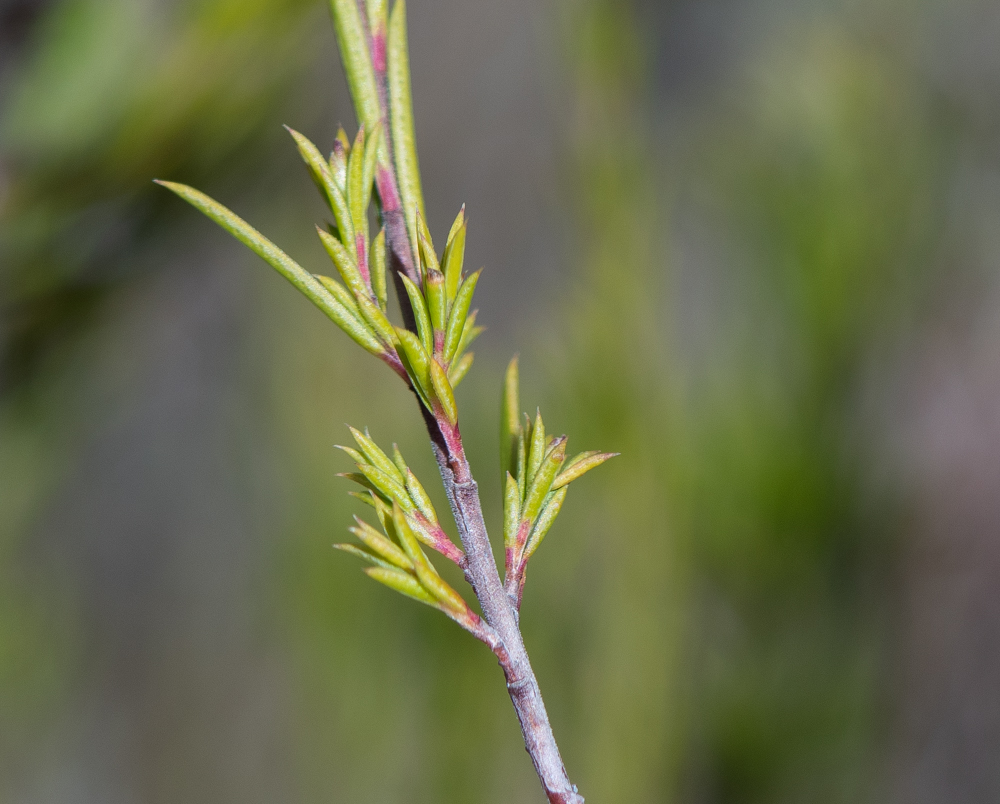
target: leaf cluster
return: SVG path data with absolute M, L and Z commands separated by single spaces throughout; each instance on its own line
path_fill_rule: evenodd
M 414 140 L 404 2 L 397 0 L 390 15 L 385 0 L 332 0 L 337 36 L 361 126 L 352 142 L 341 127 L 327 156 L 302 133 L 288 129 L 332 219 L 316 229 L 337 276 L 310 273 L 238 215 L 194 188 L 171 182 L 159 182 L 205 214 L 264 259 L 364 349 L 378 357 L 404 379 L 430 414 L 450 450 L 463 455 L 454 390 L 470 370 L 475 355 L 467 349 L 483 330 L 471 305 L 481 272 L 464 272 L 467 220 L 462 206 L 439 254 L 426 223 Z M 357 447 L 340 447 L 355 460 L 357 471 L 345 474 L 365 489 L 353 495 L 373 508 L 382 531 L 359 519 L 351 530 L 361 543 L 336 545 L 373 565 L 364 571 L 381 583 L 441 610 L 490 645 L 494 632 L 439 575 L 421 549 L 424 544 L 466 569 L 466 554 L 447 536 L 425 491 L 394 444 L 391 458 L 366 433 L 350 428 Z M 613 454 L 588 451 L 566 460 L 566 437 L 547 437 L 541 417 L 519 419 L 518 364 L 515 357 L 506 371 L 501 446 L 505 483 L 504 524 L 507 593 L 519 608 L 526 564 L 550 528 L 563 503 L 569 483 Z M 387 279 L 391 275 L 407 326 L 395 326 L 389 319 Z M 379 227 L 374 233 L 369 216 L 374 204 Z
M 566 459 L 567 436 L 548 436 L 539 410 L 533 420 L 520 410 L 519 387 L 519 361 L 515 355 L 506 371 L 502 400 L 501 421 L 501 470 L 504 475 L 504 535 L 506 572 L 505 586 L 516 607 L 520 608 L 527 562 L 540 545 L 561 509 L 571 482 L 618 453 L 587 451 Z

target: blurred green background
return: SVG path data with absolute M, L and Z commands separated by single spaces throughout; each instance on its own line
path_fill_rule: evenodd
M 993 0 L 619 0 L 410 0 L 409 16 L 418 141 L 432 233 L 442 238 L 462 202 L 471 215 L 468 261 L 487 267 L 477 297 L 487 331 L 458 399 L 489 522 L 499 522 L 497 424 L 501 370 L 520 351 L 523 401 L 576 448 L 619 450 L 623 456 L 575 485 L 527 583 L 522 625 L 570 774 L 590 802 L 995 804 L 1000 798 L 1000 9 Z M 265 265 L 149 180 L 156 177 L 192 183 L 238 211 L 317 272 L 326 260 L 311 228 L 324 214 L 282 122 L 329 146 L 339 121 L 355 130 L 326 5 L 320 0 L 0 0 L 0 801 L 35 802 L 541 802 L 495 660 L 453 623 L 368 581 L 352 560 L 330 549 L 358 508 L 341 479 L 345 422 L 369 427 L 379 443 L 397 442 L 441 503 L 417 408 L 392 375 L 355 347 Z

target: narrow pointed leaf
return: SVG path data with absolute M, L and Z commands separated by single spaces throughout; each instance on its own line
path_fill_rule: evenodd
M 384 354 L 384 346 L 339 302 L 323 287 L 322 283 L 240 217 L 206 195 L 188 186 L 160 180 L 159 183 L 190 203 L 256 253 L 290 282 L 363 348 L 377 355 Z
M 469 315 L 466 321 L 456 354 L 460 354 L 465 351 L 470 344 L 481 334 L 486 330 L 486 327 L 480 326 L 475 326 L 475 320 L 478 310 L 473 310 Z
M 549 493 L 553 481 L 564 460 L 566 441 L 564 436 L 556 440 L 551 448 L 545 456 L 529 486 L 522 511 L 522 519 L 534 520 L 538 515 L 545 497 Z
M 444 277 L 439 270 L 430 268 L 425 277 L 424 287 L 429 317 L 434 331 L 444 333 L 446 323 L 447 303 L 444 286 Z
M 376 495 L 382 495 L 382 493 L 365 475 L 360 472 L 352 472 L 348 473 L 337 473 L 337 476 L 350 480 L 360 485 Z
M 502 473 L 517 474 L 516 460 L 517 440 L 521 432 L 520 419 L 519 374 L 519 359 L 516 354 L 509 363 L 505 373 L 501 404 L 500 443 L 501 469 Z
M 396 480 L 402 486 L 405 482 L 404 475 L 400 473 L 395 465 L 367 433 L 363 433 L 355 428 L 349 426 L 350 432 L 367 459 L 363 463 L 369 463 Z
M 434 248 L 432 239 L 423 214 L 418 212 L 416 217 L 417 223 L 417 236 L 420 248 L 422 262 L 426 271 L 436 271 L 440 272 L 441 268 Z
M 350 143 L 345 131 L 341 125 L 334 141 L 333 148 L 330 158 L 330 166 L 334 176 L 335 184 L 345 198 L 347 190 L 347 168 Z
M 420 544 L 414 534 L 409 522 L 406 521 L 406 514 L 396 501 L 392 505 L 392 525 L 396 532 L 396 537 L 406 554 L 413 563 L 414 569 L 418 574 L 421 567 L 427 572 L 432 572 L 423 550 L 420 549 Z
M 372 564 L 385 569 L 392 570 L 398 569 L 394 565 L 352 544 L 341 543 L 332 545 L 335 549 L 352 554 Z
M 373 130 L 381 116 L 377 84 L 368 45 L 368 39 L 356 0 L 331 0 L 331 5 L 339 48 L 345 72 L 359 122 L 369 130 Z
M 408 467 L 395 442 L 393 445 L 393 454 L 392 458 L 394 464 L 404 477 L 408 469 Z
M 402 328 L 395 328 L 402 348 L 404 357 L 408 365 L 408 371 L 424 396 L 425 402 L 429 402 L 431 389 L 430 370 L 430 359 L 425 351 L 419 338 L 413 333 Z
M 504 539 L 506 548 L 513 548 L 520 519 L 520 496 L 516 481 L 509 471 L 505 475 L 504 496 Z
M 600 465 L 609 459 L 618 455 L 620 453 L 607 453 L 594 452 L 590 453 L 582 453 L 567 463 L 553 481 L 552 489 L 558 489 L 565 486 L 585 473 Z
M 334 179 L 331 168 L 313 142 L 299 132 L 286 125 L 285 128 L 293 138 L 301 157 L 309 169 L 309 173 L 320 192 L 326 199 L 329 186 L 333 184 Z
M 465 225 L 466 219 L 465 213 L 466 205 L 463 204 L 450 229 L 446 241 L 445 250 L 446 252 L 453 242 L 460 228 Z
M 367 478 L 374 487 L 390 500 L 397 501 L 406 508 L 412 509 L 405 487 L 392 476 L 373 466 L 363 464 L 357 468 Z
M 408 295 L 417 328 L 417 332 L 425 351 L 429 356 L 433 354 L 433 332 L 427 308 L 422 293 L 412 281 L 404 274 L 400 274 Z
M 457 388 L 466 375 L 473 364 L 474 358 L 474 353 L 470 352 L 465 354 L 455 363 L 449 368 L 448 377 L 453 389 Z
M 342 188 L 338 186 L 334 172 L 313 143 L 302 134 L 286 126 L 286 128 L 295 141 L 301 157 L 309 168 L 314 181 L 323 193 L 334 215 L 339 232 L 345 243 L 353 243 L 354 229 L 348 206 Z
M 327 252 L 345 283 L 355 296 L 363 296 L 369 294 L 369 289 L 364 281 L 358 268 L 355 260 L 349 251 L 334 237 L 327 232 L 317 227 L 317 231 Z
M 414 569 L 421 584 L 437 599 L 450 608 L 458 610 L 465 608 L 464 600 L 449 585 L 444 582 L 425 556 L 416 538 L 404 513 L 399 505 L 393 505 L 393 521 L 397 535 L 404 549 L 414 564 Z
M 483 269 L 481 269 L 466 278 L 459 289 L 450 313 L 444 343 L 444 354 L 446 362 L 450 361 L 455 355 L 459 345 L 475 289 Z
M 403 209 L 411 234 L 416 234 L 416 213 L 426 218 L 416 149 L 407 36 L 405 0 L 397 0 L 390 16 L 387 38 L 387 76 L 389 96 L 389 113 L 395 164 Z M 413 250 L 417 251 L 418 244 L 415 237 L 412 241 Z
M 365 493 L 352 491 L 347 494 L 367 505 L 378 510 L 371 493 Z
M 411 470 L 407 469 L 405 473 L 405 484 L 411 499 L 417 508 L 430 523 L 434 524 L 438 524 L 437 516 L 430 499 L 425 490 Z
M 366 212 L 364 216 L 366 236 L 367 236 L 367 211 L 370 204 L 373 190 L 375 174 L 378 162 L 378 151 L 381 141 L 382 127 L 380 123 L 368 134 L 365 144 L 365 157 L 363 167 L 361 208 Z
M 545 502 L 526 545 L 524 555 L 525 562 L 533 554 L 552 525 L 562 506 L 568 489 L 564 487 L 551 494 Z
M 372 329 L 385 343 L 394 347 L 398 344 L 398 338 L 395 329 L 380 307 L 365 293 L 357 296 L 356 301 L 362 317 Z
M 431 593 L 427 591 L 415 577 L 401 570 L 378 567 L 371 567 L 363 570 L 368 576 L 393 589 L 398 592 L 435 608 L 439 607 L 439 602 Z
M 386 534 L 394 534 L 394 528 L 392 524 L 392 510 L 390 505 L 373 491 L 369 494 L 381 525 Z
M 335 448 L 339 449 L 346 453 L 356 464 L 363 465 L 369 464 L 368 458 L 356 449 L 342 445 L 335 445 Z
M 349 529 L 369 550 L 395 566 L 409 571 L 413 569 L 413 563 L 407 554 L 389 539 L 360 518 L 355 517 L 357 526 Z
M 366 198 L 363 182 L 364 178 L 365 146 L 365 126 L 360 126 L 352 148 L 348 163 L 347 186 L 347 197 L 354 233 L 363 233 L 367 228 L 367 211 L 364 205 Z
M 321 283 L 336 299 L 340 303 L 352 313 L 359 322 L 364 322 L 355 297 L 342 284 L 333 278 L 322 275 L 316 275 L 316 277 Z
M 523 428 L 517 438 L 517 468 L 516 477 L 518 482 L 519 494 L 523 504 L 526 491 L 527 482 L 526 478 L 527 434 Z
M 387 307 L 386 266 L 385 231 L 383 228 L 373 241 L 370 250 L 369 264 L 371 275 L 372 287 L 381 308 L 385 311 Z
M 431 359 L 430 364 L 430 376 L 435 395 L 441 406 L 444 415 L 451 424 L 455 424 L 458 419 L 457 407 L 452 386 L 445 371 L 436 359 Z
M 445 284 L 447 297 L 450 303 L 455 299 L 462 277 L 462 271 L 464 260 L 467 227 L 464 213 L 465 209 L 464 204 L 455 221 L 449 234 L 442 262 L 442 269 L 445 276 Z
M 531 429 L 531 434 L 528 446 L 527 469 L 527 481 L 530 485 L 542 462 L 546 448 L 545 430 L 540 411 L 536 410 L 536 417 L 533 425 Z

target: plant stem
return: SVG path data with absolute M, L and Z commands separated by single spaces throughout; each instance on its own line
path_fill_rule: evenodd
M 517 614 L 501 582 L 482 512 L 477 484 L 472 475 L 457 426 L 441 425 L 427 412 L 425 419 L 446 492 L 466 555 L 466 577 L 478 599 L 486 621 L 496 633 L 498 643 L 490 644 L 505 675 L 509 695 L 520 723 L 527 750 L 549 801 L 553 804 L 583 804 L 584 800 L 569 779 L 555 740 L 536 678 L 532 669 L 519 627 Z

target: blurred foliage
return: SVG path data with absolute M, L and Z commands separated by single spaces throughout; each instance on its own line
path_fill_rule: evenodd
M 872 491 L 870 426 L 863 407 L 872 365 L 912 319 L 940 228 L 946 141 L 934 126 L 932 102 L 903 63 L 834 23 L 804 24 L 764 50 L 668 163 L 673 174 L 661 175 L 648 103 L 653 89 L 641 66 L 651 43 L 618 3 L 579 3 L 568 50 L 578 78 L 575 156 L 568 173 L 577 212 L 579 287 L 563 309 L 570 325 L 549 370 L 564 375 L 564 393 L 550 407 L 568 412 L 573 431 L 624 452 L 621 482 L 592 506 L 609 511 L 606 535 L 590 546 L 590 568 L 609 621 L 590 623 L 593 644 L 582 650 L 600 669 L 578 705 L 595 711 L 581 732 L 594 742 L 582 783 L 598 800 L 663 800 L 679 790 L 681 801 L 852 801 L 877 796 L 886 723 L 883 709 L 893 501 Z M 700 312 L 710 345 L 688 343 L 665 311 L 684 317 L 676 271 L 663 273 L 671 214 L 701 217 L 736 259 L 715 268 L 736 302 Z
M 172 5 L 128 0 L 74 0 L 53 4 L 35 30 L 36 45 L 10 86 L 0 126 L 5 165 L 2 236 L 0 240 L 0 291 L 5 301 L 0 342 L 3 382 L 9 386 L 29 374 L 52 341 L 86 319 L 104 293 L 129 274 L 129 259 L 163 224 L 155 217 L 162 200 L 149 184 L 152 177 L 178 173 L 215 182 L 262 155 L 265 129 L 273 136 L 275 108 L 313 60 L 320 40 L 307 34 L 322 17 L 322 7 L 312 0 L 241 2 L 210 0 Z
M 754 50 L 736 76 L 705 87 L 679 135 L 662 130 L 653 4 L 566 0 L 556 16 L 561 64 L 572 101 L 561 138 L 562 196 L 570 213 L 565 296 L 536 331 L 542 353 L 522 353 L 522 398 L 545 405 L 553 432 L 624 454 L 595 477 L 583 478 L 532 567 L 521 622 L 568 766 L 592 801 L 831 802 L 878 799 L 885 754 L 887 607 L 896 525 L 891 489 L 874 479 L 869 388 L 924 301 L 940 240 L 942 177 L 950 167 L 952 124 L 888 27 L 841 9 L 794 21 Z M 294 201 L 312 192 L 279 124 L 289 109 L 318 126 L 332 88 L 308 70 L 334 40 L 323 4 L 304 0 L 191 0 L 179 3 L 65 0 L 49 4 L 22 63 L 5 78 L 0 213 L 0 714 L 5 776 L 70 698 L 89 648 L 76 605 L 73 570 L 31 540 L 93 429 L 94 404 L 78 401 L 98 363 L 93 334 L 142 278 L 206 256 L 219 233 L 172 251 L 168 245 L 190 235 L 188 212 L 153 190 L 151 177 L 179 178 L 244 203 L 277 226 L 314 213 Z M 421 478 L 435 475 L 417 409 L 388 370 L 375 371 L 323 320 L 254 264 L 246 308 L 254 328 L 232 361 L 262 365 L 261 440 L 276 444 L 273 470 L 281 514 L 256 615 L 288 666 L 292 787 L 301 801 L 534 801 L 536 785 L 492 657 L 457 628 L 371 584 L 330 548 L 360 506 L 346 503 L 333 473 L 350 468 L 331 445 L 348 437 L 342 420 L 368 424 L 379 442 L 397 441 Z M 501 363 L 485 361 L 459 392 L 470 457 L 487 496 L 487 518 L 499 540 L 500 492 L 495 476 Z M 168 751 L 152 777 L 188 794 L 201 780 Z M 691 271 L 711 301 L 691 302 Z M 365 378 L 364 396 L 335 378 Z M 678 245 L 693 218 L 701 239 Z

